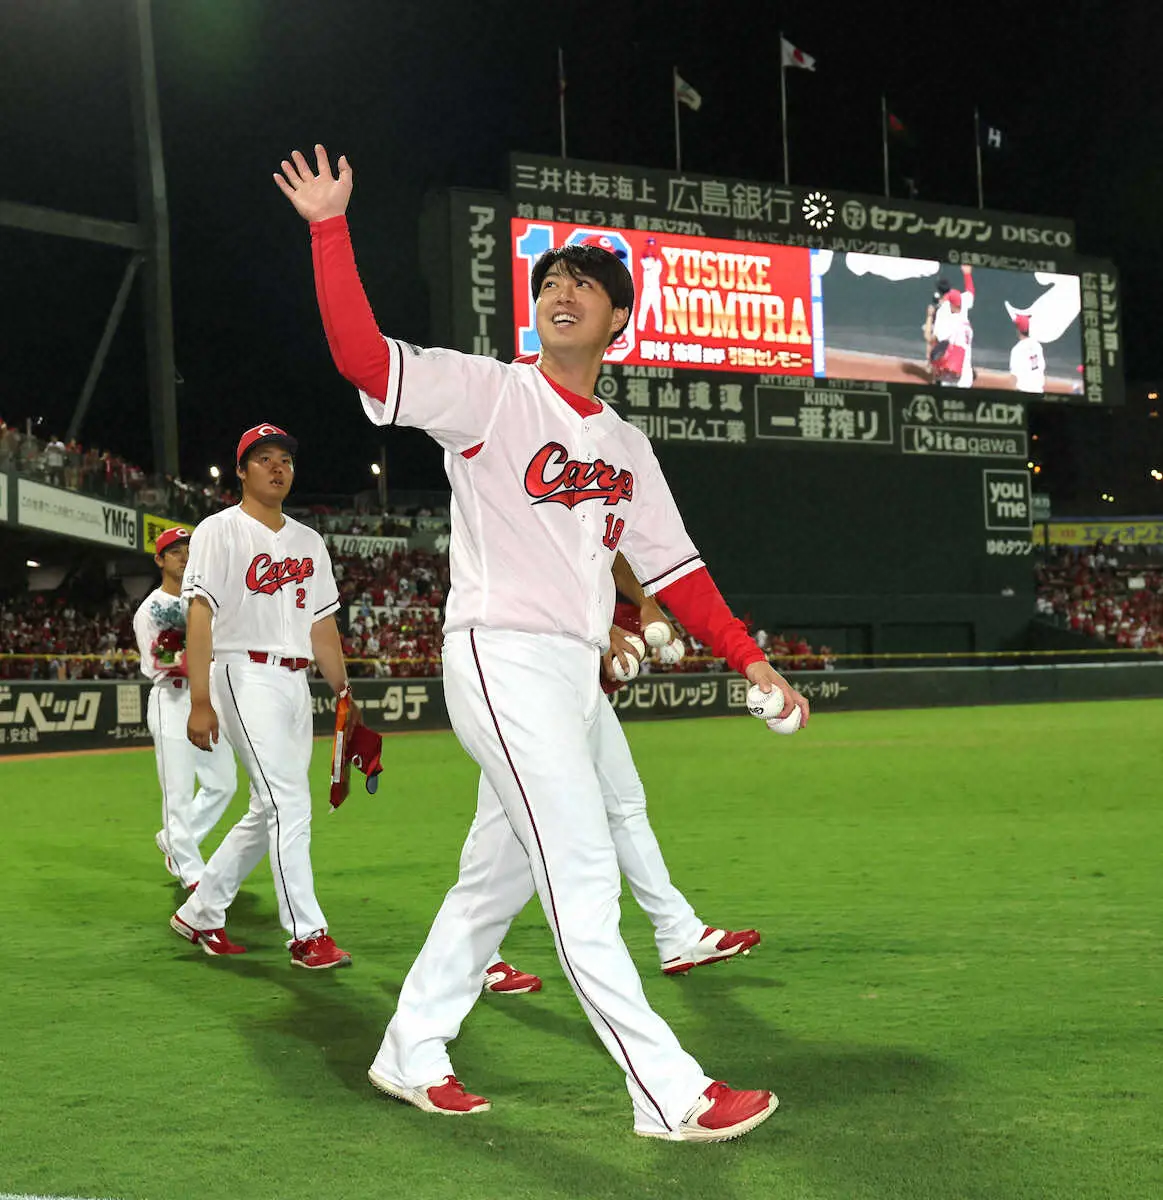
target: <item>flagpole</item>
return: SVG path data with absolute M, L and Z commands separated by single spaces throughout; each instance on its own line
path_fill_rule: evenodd
M 558 49 L 559 93 L 559 110 L 561 155 L 563 159 L 567 158 L 565 100 L 565 91 L 566 85 L 564 67 L 563 49 L 559 45 Z
M 979 209 L 984 209 L 982 160 L 982 155 L 980 137 L 980 120 L 977 105 L 974 109 L 974 122 L 978 202 Z
M 882 92 L 882 137 L 884 184 L 884 193 L 887 199 L 890 195 L 889 145 L 888 138 L 888 115 L 886 94 Z
M 677 67 L 672 67 L 672 93 L 674 113 L 676 164 L 676 171 L 682 172 L 681 160 L 681 145 L 680 122 L 678 92 L 678 78 Z
M 784 174 L 784 184 L 789 185 L 789 161 L 786 80 L 786 73 L 784 49 L 785 40 L 781 30 L 779 34 L 780 46 L 780 81 L 781 103 L 782 146 Z

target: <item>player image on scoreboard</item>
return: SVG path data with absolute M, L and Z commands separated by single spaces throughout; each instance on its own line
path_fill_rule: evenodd
M 1076 275 L 966 267 L 926 260 L 812 250 L 813 281 L 821 297 L 824 320 L 823 372 L 827 377 L 1060 395 L 1083 391 L 1080 280 Z
M 568 244 L 596 244 L 622 258 L 635 284 L 636 314 L 604 358 L 606 362 L 808 376 L 815 374 L 814 318 L 810 253 L 807 249 L 628 229 L 606 229 L 519 218 L 512 220 L 514 314 L 517 355 L 536 353 L 539 348 L 529 284 L 534 263 L 551 247 Z

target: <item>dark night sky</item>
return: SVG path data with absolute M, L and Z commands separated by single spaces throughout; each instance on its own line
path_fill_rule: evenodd
M 281 156 L 319 140 L 350 157 L 357 180 L 350 216 L 362 273 L 382 328 L 412 341 L 427 341 L 427 300 L 420 282 L 416 230 L 424 190 L 452 185 L 503 188 L 508 149 L 557 153 L 556 46 L 565 46 L 570 156 L 651 165 L 673 163 L 671 64 L 703 94 L 703 110 L 683 113 L 685 168 L 763 180 L 779 178 L 778 30 L 818 59 L 818 71 L 788 73 L 793 181 L 874 193 L 881 189 L 880 92 L 916 135 L 917 148 L 895 174 L 915 176 L 923 199 L 974 203 L 973 106 L 1011 136 L 1008 155 L 987 161 L 987 206 L 1076 218 L 1081 251 L 1115 258 L 1123 274 L 1129 376 L 1163 376 L 1155 291 L 1163 262 L 1159 199 L 1163 177 L 1163 90 L 1156 82 L 1163 37 L 1152 5 L 1103 3 L 928 5 L 837 6 L 686 2 L 571 5 L 337 0 L 157 0 L 155 34 L 170 213 L 183 475 L 201 477 L 211 462 L 225 463 L 238 431 L 262 419 L 282 423 L 301 437 L 300 490 L 319 492 L 363 488 L 374 443 L 350 390 L 332 369 L 315 309 L 305 228 L 269 180 Z M 0 8 L 0 126 L 4 198 L 121 220 L 136 219 L 123 6 L 118 0 L 7 0 Z M 124 265 L 122 251 L 0 229 L 5 305 L 0 414 L 10 420 L 44 416 L 43 433 L 64 431 Z M 138 308 L 130 308 L 81 437 L 149 466 L 151 457 Z M 442 483 L 437 451 L 416 434 L 389 442 L 389 479 L 400 487 Z

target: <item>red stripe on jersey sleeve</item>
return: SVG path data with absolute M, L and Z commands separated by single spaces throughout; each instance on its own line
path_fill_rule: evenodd
M 346 216 L 342 215 L 310 224 L 313 262 L 317 300 L 330 350 L 337 369 L 350 382 L 376 400 L 385 402 L 389 370 L 389 352 L 378 327 L 358 274 Z
M 691 634 L 710 646 L 714 656 L 725 658 L 730 668 L 744 675 L 748 665 L 765 659 L 764 653 L 748 634 L 742 621 L 733 615 L 705 567 L 700 567 L 659 591 L 657 595 Z

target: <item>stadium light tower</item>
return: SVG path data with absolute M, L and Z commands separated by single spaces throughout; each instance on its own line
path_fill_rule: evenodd
M 143 274 L 146 349 L 154 471 L 178 475 L 178 446 L 168 218 L 152 28 L 151 0 L 124 0 L 134 127 L 138 215 L 137 224 L 56 211 L 39 206 L 0 200 L 0 226 L 73 238 L 119 247 L 131 252 L 67 431 L 66 441 L 77 437 L 138 271 Z

